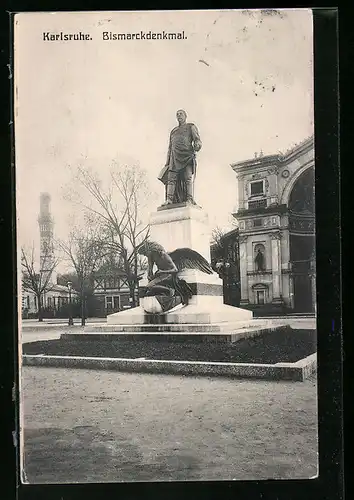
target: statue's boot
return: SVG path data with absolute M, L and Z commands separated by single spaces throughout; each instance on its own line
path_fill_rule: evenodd
M 196 204 L 193 197 L 193 183 L 191 182 L 187 182 L 186 185 L 186 202 L 192 204 Z
M 175 189 L 175 183 L 173 182 L 169 182 L 167 183 L 166 194 L 166 201 L 167 202 L 163 203 L 163 206 L 171 204 L 173 204 L 173 200 Z

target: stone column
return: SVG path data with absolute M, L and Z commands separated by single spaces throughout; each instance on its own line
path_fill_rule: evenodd
M 240 305 L 249 303 L 248 281 L 247 272 L 248 265 L 247 252 L 247 243 L 248 235 L 240 235 L 239 240 L 239 247 L 240 269 L 240 274 L 241 294 L 241 298 Z
M 316 264 L 315 257 L 313 257 L 313 259 L 311 263 L 311 282 L 312 302 L 312 311 L 316 313 L 317 306 L 316 285 Z
M 316 276 L 313 274 L 312 273 L 311 280 L 312 298 L 312 309 L 315 314 L 316 312 Z
M 239 208 L 245 208 L 245 193 L 244 180 L 245 176 L 240 174 L 237 175 L 238 185 L 238 195 L 239 199 L 238 202 Z
M 294 309 L 294 278 L 292 274 L 292 272 L 289 276 L 289 302 L 291 309 Z
M 273 295 L 273 302 L 277 303 L 281 302 L 282 287 L 281 280 L 281 262 L 280 243 L 281 235 L 280 230 L 276 232 L 271 234 L 272 259 L 272 273 Z

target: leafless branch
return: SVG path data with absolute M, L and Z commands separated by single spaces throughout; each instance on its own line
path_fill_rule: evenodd
M 38 303 L 38 319 L 42 320 L 41 309 L 42 298 L 44 294 L 52 290 L 55 286 L 55 284 L 52 280 L 53 273 L 58 264 L 58 259 L 53 257 L 52 250 L 48 247 L 45 248 L 45 252 L 41 256 L 39 266 L 36 265 L 35 258 L 34 245 L 28 253 L 24 248 L 21 248 L 22 285 L 25 291 L 33 293 L 37 297 Z
M 88 203 L 76 200 L 81 206 L 94 215 L 101 224 L 101 230 L 96 242 L 104 248 L 106 257 L 110 253 L 116 255 L 120 268 L 126 277 L 133 300 L 134 292 L 137 286 L 140 261 L 136 251 L 137 246 L 146 239 L 148 232 L 148 226 L 140 221 L 142 207 L 147 197 L 147 192 L 144 172 L 139 167 L 133 166 L 120 167 L 113 163 L 110 173 L 110 186 L 105 190 L 98 176 L 88 168 L 81 166 L 77 168 L 76 178 L 77 184 L 83 188 L 90 198 L 97 206 L 92 206 Z M 88 256 L 80 260 L 82 265 L 86 265 Z M 73 257 L 66 248 L 66 252 L 74 263 Z M 82 272 L 81 268 L 75 271 Z

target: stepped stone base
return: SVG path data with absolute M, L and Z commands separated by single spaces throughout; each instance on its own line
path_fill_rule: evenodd
M 288 325 L 288 321 L 277 322 L 275 326 L 271 320 L 252 320 L 246 321 L 227 322 L 213 323 L 175 323 L 153 324 L 140 324 L 92 325 L 85 326 L 84 333 L 140 333 L 144 332 L 149 333 L 163 333 L 167 332 L 171 333 L 175 332 L 182 333 L 206 333 L 215 332 L 219 333 L 228 332 L 234 332 L 247 329 L 262 330 L 273 330 L 277 327 L 283 327 Z
M 248 322 L 252 320 L 253 316 L 252 312 L 247 310 L 223 304 L 222 286 L 220 278 L 215 274 L 209 275 L 200 271 L 192 270 L 187 269 L 179 273 L 179 277 L 189 283 L 195 293 L 190 300 L 188 305 L 184 305 L 180 304 L 161 316 L 163 324 L 192 324 L 196 325 L 201 324 L 206 325 L 222 323 Z M 143 325 L 149 323 L 148 318 L 144 310 L 144 300 L 154 300 L 154 297 L 141 298 L 141 305 L 135 308 L 112 314 L 107 317 L 107 325 Z
M 119 327 L 102 327 L 96 328 L 93 326 L 82 333 L 65 333 L 60 336 L 61 340 L 80 341 L 109 341 L 113 342 L 122 341 L 136 342 L 145 341 L 151 342 L 194 343 L 233 343 L 243 339 L 257 337 L 261 336 L 275 330 L 286 330 L 290 327 L 286 325 L 268 326 L 266 324 L 254 326 L 250 325 L 242 327 L 236 324 L 232 325 L 226 324 L 224 325 L 181 325 L 179 329 L 177 325 L 147 325 L 143 330 L 141 326 L 135 328 L 130 325 L 123 325 Z
M 185 306 L 180 304 L 167 313 L 163 315 L 163 324 L 182 324 L 207 325 L 221 323 L 249 322 L 253 318 L 252 312 L 231 306 L 226 305 L 222 303 L 222 297 L 200 296 L 196 296 L 196 303 L 191 303 Z M 142 306 L 107 316 L 107 326 L 120 325 L 144 325 L 148 324 L 148 318 Z

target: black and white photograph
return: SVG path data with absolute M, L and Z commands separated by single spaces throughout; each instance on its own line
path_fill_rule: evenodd
M 273 479 L 316 479 L 318 475 L 317 344 L 313 15 L 311 9 L 256 10 L 29 12 L 14 15 L 14 138 L 15 144 L 20 422 L 20 477 L 23 484 L 166 482 L 177 481 L 255 481 Z

